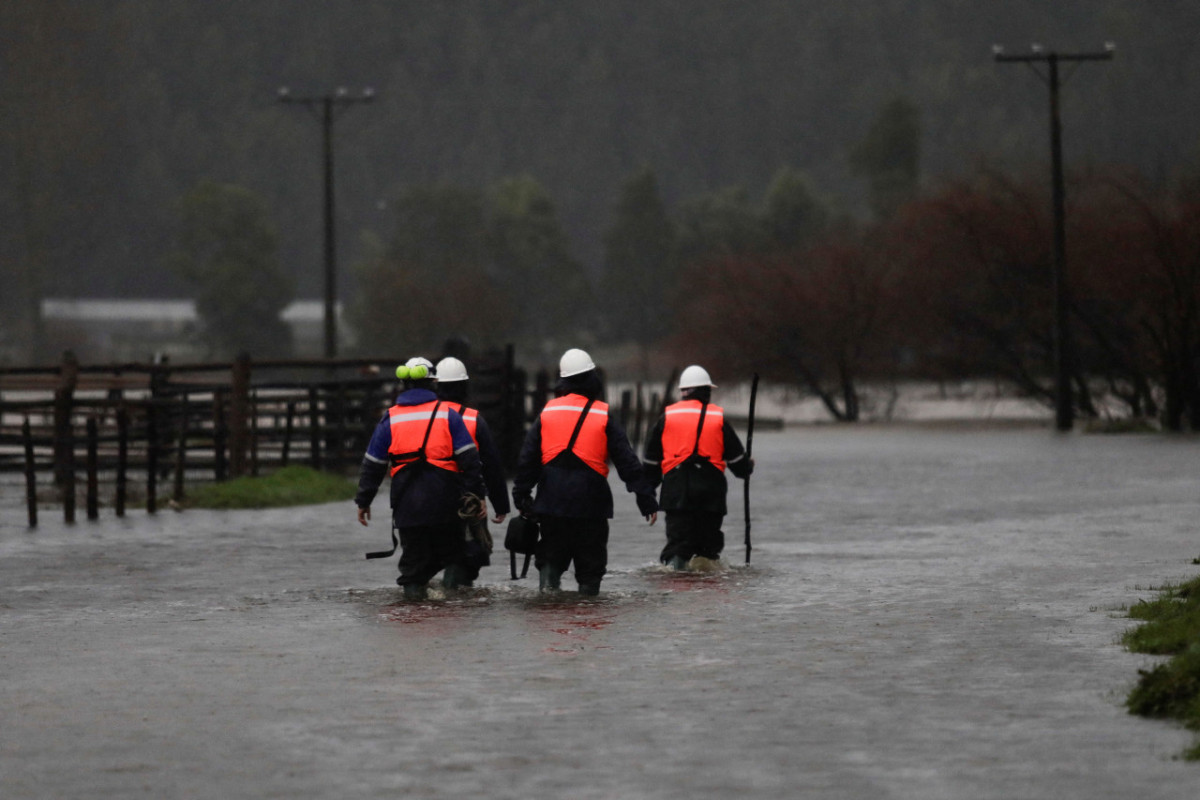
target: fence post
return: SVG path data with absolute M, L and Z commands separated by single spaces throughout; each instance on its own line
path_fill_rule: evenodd
M 226 467 L 226 453 L 225 448 L 227 436 L 227 429 L 225 420 L 224 399 L 224 392 L 218 389 L 213 391 L 213 441 L 214 463 L 214 477 L 217 482 L 223 481 L 227 478 Z
M 123 517 L 125 513 L 127 486 L 128 442 L 129 423 L 128 410 L 123 400 L 118 407 L 116 415 L 118 436 L 118 449 L 116 483 L 115 500 L 115 512 L 117 517 Z
M 177 503 L 181 503 L 184 497 L 186 462 L 187 439 L 190 404 L 186 392 L 180 398 L 181 408 L 176 455 L 175 456 L 174 473 L 173 500 Z
M 259 425 L 257 399 L 256 392 L 252 391 L 250 395 L 249 406 L 249 422 L 250 474 L 257 477 L 259 473 Z
M 155 397 L 151 397 L 148 404 L 146 429 L 147 433 L 146 458 L 147 481 L 146 486 L 146 509 L 149 514 L 154 514 L 157 510 L 157 480 L 159 443 L 158 428 Z
M 281 467 L 288 467 L 291 439 L 294 425 L 295 405 L 295 401 L 288 401 L 287 408 L 284 437 L 281 448 Z
M 345 461 L 346 415 L 347 403 L 344 383 L 339 382 L 335 394 L 335 400 L 336 406 L 335 410 L 336 418 L 333 436 L 330 441 L 333 445 L 332 467 L 340 472 L 343 468 Z
M 528 395 L 527 384 L 527 375 L 524 369 L 513 366 L 510 372 L 509 401 L 506 407 L 507 423 L 506 467 L 511 471 L 515 469 L 526 431 L 526 404 Z M 508 349 L 511 355 L 511 344 Z
M 309 388 L 310 445 L 310 454 L 311 468 L 316 469 L 321 469 L 321 451 L 319 417 L 319 408 L 318 391 L 315 386 Z
M 229 464 L 231 477 L 237 478 L 247 473 L 248 415 L 250 372 L 250 356 L 242 352 L 237 357 L 232 366 L 229 424 Z
M 533 402 L 531 412 L 531 419 L 536 419 L 549 398 L 550 392 L 550 380 L 548 371 L 543 368 L 538 371 L 535 378 L 535 384 Z
M 89 520 L 98 520 L 98 453 L 98 428 L 96 416 L 88 416 L 86 423 L 86 469 L 87 473 L 86 486 L 86 513 Z
M 62 485 L 64 508 L 64 522 L 72 523 L 76 522 L 76 484 L 74 442 L 74 432 L 69 422 L 63 435 L 63 481 Z
M 645 416 L 645 407 L 642 382 L 636 382 L 635 405 L 635 416 L 633 429 L 631 439 L 635 449 L 640 446 L 644 420 Z
M 24 448 L 26 489 L 26 496 L 28 512 L 29 527 L 34 528 L 38 525 L 36 494 L 36 475 L 31 425 L 27 415 L 22 426 L 22 432 Z
M 59 382 L 54 395 L 54 476 L 56 485 L 61 485 L 67 478 L 67 439 L 72 436 L 70 428 L 73 403 L 73 394 L 77 386 L 79 365 L 74 353 L 68 350 L 64 352 L 59 375 Z M 73 453 L 71 457 L 73 469 Z
M 632 390 L 626 389 L 621 392 L 619 414 L 619 420 L 622 426 L 628 433 L 630 430 L 629 422 L 632 399 Z

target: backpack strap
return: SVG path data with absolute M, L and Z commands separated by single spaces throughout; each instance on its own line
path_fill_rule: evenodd
M 581 414 L 577 422 L 564 452 L 572 452 L 574 444 L 581 430 L 583 424 L 594 402 L 594 398 L 590 398 L 585 405 Z
M 425 451 L 426 445 L 430 436 L 433 424 L 436 419 L 442 401 L 438 400 L 436 403 L 430 418 L 420 447 L 415 451 L 399 454 L 389 454 L 390 465 L 394 467 L 411 463 L 418 461 L 425 461 Z
M 369 560 L 389 557 L 393 555 L 398 548 L 399 543 L 397 530 L 393 521 L 391 532 L 392 546 L 391 550 L 371 552 L 367 553 L 365 557 Z
M 517 553 L 514 551 L 510 551 L 510 572 L 512 580 L 525 579 L 532 558 L 532 554 L 525 554 L 523 566 L 519 577 L 517 573 Z
M 708 403 L 706 402 L 702 402 L 697 429 L 695 444 L 692 452 L 689 458 L 697 456 Z

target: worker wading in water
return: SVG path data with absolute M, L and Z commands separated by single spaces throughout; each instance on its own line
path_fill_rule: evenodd
M 745 479 L 753 472 L 753 461 L 746 458 L 744 448 L 733 428 L 725 419 L 723 408 L 710 402 L 714 384 L 705 368 L 692 365 L 683 370 L 679 383 L 682 400 L 666 407 L 647 435 L 644 457 L 646 474 L 656 488 L 661 480 L 660 507 L 665 511 L 667 543 L 660 555 L 661 562 L 682 570 L 694 556 L 717 560 L 724 548 L 724 535 L 721 529 L 726 510 L 727 483 L 725 475 L 726 466 L 737 477 Z
M 607 562 L 608 521 L 613 515 L 613 500 L 607 477 L 610 459 L 629 491 L 635 494 L 640 513 L 653 525 L 658 509 L 653 490 L 619 422 L 609 414 L 608 405 L 600 399 L 602 385 L 591 357 L 580 349 L 570 349 L 560 359 L 560 380 L 556 388 L 556 398 L 547 403 L 528 431 L 520 454 L 513 486 L 514 505 L 524 515 L 539 519 L 541 535 L 535 554 L 540 590 L 559 590 L 561 575 L 573 564 L 580 595 L 598 595 Z
M 469 378 L 465 365 L 458 358 L 446 357 L 438 362 L 435 369 L 437 377 L 437 393 L 447 406 L 461 415 L 468 431 L 478 448 L 484 483 L 495 514 L 492 521 L 498 524 L 503 522 L 510 510 L 506 481 L 499 453 L 487 423 L 477 410 L 466 406 Z M 472 586 L 482 567 L 490 565 L 491 536 L 487 529 L 487 515 L 470 520 L 464 520 L 463 533 L 465 544 L 464 558 L 460 563 L 447 568 L 456 571 L 459 584 L 465 587 Z
M 459 586 L 456 570 L 447 568 L 463 561 L 464 541 L 459 509 L 465 494 L 485 495 L 478 450 L 459 413 L 437 397 L 434 390 L 436 383 L 433 365 L 426 358 L 414 357 L 396 370 L 404 389 L 374 431 L 361 466 L 357 496 L 358 520 L 364 527 L 370 520 L 370 505 L 386 473 L 391 475 L 390 497 L 400 553 L 398 582 L 406 599 L 425 599 L 428 582 L 438 573 L 447 569 L 442 582 L 447 589 Z M 390 556 L 395 550 L 389 552 L 368 554 L 368 558 Z M 479 503 L 478 514 L 487 514 Z

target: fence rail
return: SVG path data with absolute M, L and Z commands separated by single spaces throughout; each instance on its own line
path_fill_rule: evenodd
M 79 365 L 69 353 L 57 367 L 0 367 L 0 473 L 24 473 L 30 526 L 36 526 L 40 484 L 62 506 L 65 520 L 75 522 L 77 497 L 82 492 L 88 519 L 97 518 L 102 485 L 118 517 L 124 514 L 132 493 L 153 514 L 162 500 L 182 502 L 189 484 L 253 475 L 295 463 L 343 473 L 357 466 L 377 422 L 392 402 L 399 387 L 387 359 L 255 361 L 243 357 L 231 363 Z M 470 403 L 487 419 L 507 470 L 514 468 L 527 426 L 552 395 L 552 378 L 544 369 L 535 374 L 530 387 L 525 371 L 515 366 L 512 346 L 472 361 Z M 616 413 L 636 448 L 664 400 L 655 392 L 646 397 L 641 383 L 622 390 Z

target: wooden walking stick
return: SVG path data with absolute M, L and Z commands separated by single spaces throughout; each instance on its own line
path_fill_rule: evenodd
M 755 413 L 756 398 L 759 379 L 759 375 L 756 372 L 753 376 L 750 396 L 745 458 L 749 464 L 751 458 Z M 752 547 L 751 540 L 750 484 L 750 477 L 748 474 L 744 481 L 745 534 L 745 563 L 750 564 Z

